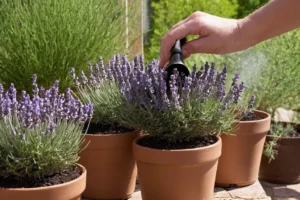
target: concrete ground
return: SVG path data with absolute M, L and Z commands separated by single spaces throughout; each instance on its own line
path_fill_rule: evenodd
M 215 187 L 214 200 L 300 200 L 300 184 L 290 185 L 281 185 L 268 183 L 266 182 L 258 181 L 250 186 L 239 188 L 235 188 L 229 189 Z M 141 193 L 137 184 L 136 190 L 132 196 L 129 200 L 142 200 Z M 84 198 L 81 200 L 89 200 Z
M 241 188 L 228 189 L 216 187 L 215 190 L 214 196 L 214 200 L 251 200 L 270 200 L 272 199 L 268 196 L 267 196 L 263 188 L 259 182 L 258 180 L 257 182 L 250 186 Z M 130 199 L 131 200 L 142 200 L 140 192 L 138 188 L 137 190 Z
M 272 199 L 273 200 L 300 200 L 300 183 L 298 184 L 289 185 L 281 184 L 274 184 L 266 182 L 260 181 L 260 182 L 264 189 L 267 195 L 271 197 Z

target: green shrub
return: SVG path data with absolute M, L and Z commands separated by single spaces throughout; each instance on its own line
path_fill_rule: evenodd
M 237 16 L 238 18 L 242 18 L 248 15 L 254 11 L 268 2 L 270 0 L 246 0 L 248 1 L 242 0 L 238 0 L 238 4 L 239 4 L 237 11 Z
M 147 60 L 149 61 L 154 58 L 159 58 L 159 54 L 160 42 L 162 36 L 174 25 L 181 20 L 187 17 L 196 11 L 201 11 L 220 16 L 225 17 L 233 17 L 237 15 L 237 11 L 238 7 L 237 0 L 212 0 L 208 1 L 190 0 L 178 0 L 174 1 L 164 0 L 151 0 L 151 26 L 149 34 L 149 45 L 145 46 L 146 61 Z
M 56 79 L 60 79 L 61 89 L 64 90 L 70 83 L 69 72 L 70 68 L 74 66 L 78 69 L 84 69 L 88 60 L 94 61 L 100 53 L 107 60 L 114 52 L 123 52 L 126 50 L 125 45 L 126 28 L 125 23 L 125 10 L 124 5 L 117 0 L 44 0 L 35 1 L 15 0 L 2 0 L 0 4 L 0 72 L 0 80 L 7 87 L 11 82 L 15 83 L 16 87 L 20 90 L 26 89 L 30 92 L 31 84 L 27 81 L 34 72 L 40 77 L 40 83 L 47 87 Z M 128 10 L 128 17 L 130 22 L 134 22 L 133 18 L 138 13 L 134 10 L 136 3 Z M 135 39 L 136 35 L 129 33 L 130 37 L 129 45 Z
M 256 94 L 257 98 L 255 106 L 258 109 L 266 111 L 272 114 L 274 114 L 275 109 L 279 107 L 284 107 L 288 109 L 295 109 L 299 108 L 299 100 L 298 102 L 300 87 L 300 58 L 299 54 L 300 48 L 300 44 L 295 41 L 300 41 L 300 29 L 298 29 L 266 41 L 248 50 L 224 56 L 222 62 L 230 66 L 234 66 L 235 70 L 241 73 L 241 77 L 245 82 L 248 88 L 248 95 Z

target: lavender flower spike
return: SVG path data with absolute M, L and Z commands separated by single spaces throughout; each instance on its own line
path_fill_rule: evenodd
M 71 77 L 73 81 L 73 83 L 75 86 L 79 86 L 80 84 L 78 80 L 78 78 L 75 73 L 75 69 L 73 68 L 71 68 Z
M 35 96 L 37 96 L 39 91 L 37 84 L 37 76 L 38 75 L 34 74 L 32 76 L 32 90 Z
M 79 123 L 80 124 L 91 118 L 93 114 L 93 105 L 91 104 L 83 105 L 80 101 L 75 99 L 71 94 L 71 90 L 69 88 L 66 93 L 66 100 L 64 94 L 59 94 L 59 83 L 57 80 L 54 85 L 49 89 L 44 92 L 44 94 L 40 96 L 37 93 L 35 93 L 31 99 L 30 95 L 23 91 L 19 103 L 17 100 L 17 92 L 13 84 L 11 84 L 10 88 L 0 100 L 0 121 L 11 115 L 16 116 L 20 122 L 21 129 L 26 128 L 33 129 L 37 127 L 41 127 L 41 123 L 45 123 L 50 126 L 43 133 L 53 133 L 57 124 L 56 123 L 61 120 L 66 120 L 69 122 Z M 33 88 L 35 92 L 37 91 L 38 87 L 36 74 L 32 76 L 33 82 Z M 0 92 L 1 96 L 4 93 L 3 88 L 0 84 Z
M 234 103 L 238 103 L 240 101 L 241 97 L 241 95 L 245 87 L 245 85 L 243 82 L 238 86 L 240 87 L 236 87 L 238 88 L 234 91 Z
M 0 84 L 0 103 L 3 97 L 4 89 L 2 84 Z
M 248 108 L 253 108 L 254 106 L 254 104 L 256 97 L 255 95 L 252 95 L 248 105 Z

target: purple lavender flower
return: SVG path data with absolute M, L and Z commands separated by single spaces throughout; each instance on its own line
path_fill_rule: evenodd
M 179 97 L 180 97 L 178 93 L 178 89 L 176 85 L 176 77 L 174 74 L 170 76 L 170 80 L 171 78 L 169 85 L 170 83 L 171 99 L 171 105 L 175 107 L 175 108 L 179 108 L 180 106 L 179 101 Z
M 37 76 L 38 75 L 34 74 L 32 76 L 32 90 L 34 95 L 37 96 L 39 92 L 39 89 L 37 85 Z
M 231 84 L 232 88 L 236 89 L 234 88 L 237 88 L 237 82 L 239 79 L 240 78 L 239 73 L 236 73 L 233 79 L 232 80 L 232 86 Z
M 44 131 L 47 133 L 53 133 L 55 130 L 56 124 L 59 120 L 63 120 L 72 121 L 76 123 L 83 123 L 87 120 L 91 118 L 93 114 L 93 105 L 91 104 L 84 105 L 78 100 L 73 97 L 71 93 L 71 89 L 67 89 L 66 94 L 66 99 L 64 94 L 59 94 L 58 90 L 59 84 L 58 80 L 49 90 L 45 90 L 44 94 L 41 96 L 36 92 L 38 89 L 37 83 L 37 79 L 36 75 L 33 75 L 32 82 L 34 93 L 32 97 L 24 91 L 22 91 L 21 97 L 18 103 L 17 98 L 17 92 L 12 83 L 8 90 L 0 100 L 0 121 L 14 114 L 18 119 L 22 127 L 25 128 L 33 129 L 36 127 L 40 127 L 40 123 L 46 123 L 50 125 L 47 130 Z M 4 93 L 3 88 L 0 87 L 1 92 Z M 14 134 L 17 132 L 12 129 L 12 133 Z
M 56 124 L 52 121 L 49 122 L 49 127 L 46 131 L 45 133 L 46 135 L 51 134 L 53 134 L 55 130 L 56 126 Z
M 228 71 L 226 66 L 225 66 L 222 71 L 221 73 L 221 77 L 220 80 L 223 85 L 225 85 L 226 80 L 227 76 L 227 71 Z
M 4 89 L 2 84 L 0 84 L 0 101 L 1 101 L 3 97 Z
M 40 87 L 39 91 L 39 95 L 42 97 L 44 97 L 45 93 L 45 88 L 44 87 Z
M 98 64 L 96 62 L 95 67 L 95 76 L 98 83 L 100 80 L 100 68 Z M 74 85 L 76 86 L 75 83 Z
M 221 83 L 217 85 L 217 90 L 215 96 L 215 97 L 221 101 L 223 100 L 225 93 L 225 86 Z
M 91 62 L 88 62 L 89 77 L 88 82 L 91 86 L 92 85 L 96 84 L 96 78 L 93 70 L 93 66 L 92 66 Z
M 75 69 L 73 68 L 71 68 L 71 77 L 73 81 L 73 83 L 75 86 L 79 86 L 80 84 L 79 80 L 78 79 L 78 78 L 75 73 Z
M 167 87 L 166 83 L 167 84 L 164 79 L 162 73 L 160 73 L 159 79 L 160 91 L 160 95 L 161 103 L 158 107 L 160 108 L 158 109 L 164 110 L 168 108 L 170 104 L 170 102 L 167 95 Z
M 8 93 L 6 93 L 3 98 L 1 108 L 1 116 L 2 114 L 1 118 L 3 118 L 7 115 L 10 114 L 11 110 L 11 101 L 8 95 Z
M 10 99 L 10 105 L 12 114 L 15 114 L 17 111 L 18 106 L 17 97 L 17 92 L 15 88 L 13 83 L 12 83 L 8 91 L 8 95 Z
M 215 70 L 215 65 L 213 62 L 209 71 L 209 73 L 207 79 L 209 84 L 214 84 L 214 80 Z
M 250 100 L 248 104 L 248 108 L 253 108 L 254 106 L 254 104 L 256 97 L 255 95 L 252 95 Z
M 89 82 L 88 81 L 87 77 L 86 77 L 84 72 L 83 71 L 82 69 L 81 74 L 81 81 L 83 85 L 85 85 Z
M 238 103 L 240 101 L 241 97 L 241 95 L 245 87 L 245 84 L 242 82 L 238 87 L 236 90 L 235 92 L 234 90 L 234 103 Z
M 185 77 L 185 79 L 182 95 L 182 99 L 183 101 L 182 106 L 184 106 L 186 104 L 190 97 L 189 96 L 191 91 L 192 79 L 191 77 Z
M 98 61 L 99 59 L 99 67 L 102 74 L 102 78 L 107 79 L 107 75 L 105 70 L 104 63 L 102 57 L 99 57 Z
M 232 86 L 228 92 L 225 91 L 225 84 L 227 77 L 227 67 L 225 66 L 222 71 L 218 72 L 215 67 L 214 63 L 209 64 L 207 61 L 198 71 L 195 64 L 190 77 L 181 76 L 176 68 L 175 68 L 168 84 L 163 77 L 165 72 L 158 67 L 159 60 L 154 60 L 150 63 L 144 64 L 144 58 L 140 55 L 135 56 L 132 61 L 128 61 L 126 56 L 120 56 L 119 54 L 113 56 L 104 70 L 103 60 L 99 58 L 99 70 L 97 68 L 97 64 L 94 74 L 98 74 L 98 71 L 104 72 L 108 75 L 110 71 L 111 78 L 107 78 L 103 76 L 99 79 L 96 78 L 97 85 L 104 80 L 112 81 L 117 83 L 124 98 L 129 102 L 143 108 L 157 109 L 163 111 L 171 107 L 177 109 L 184 107 L 190 101 L 194 101 L 200 103 L 212 98 L 222 103 L 225 109 L 239 102 L 245 86 L 244 83 L 238 84 L 239 74 L 236 74 L 232 81 Z M 169 86 L 169 90 L 167 90 L 167 86 Z M 91 84 L 90 79 L 88 84 Z
M 196 64 L 194 64 L 192 70 L 193 68 L 191 76 L 193 80 L 195 78 L 197 70 Z
M 93 115 L 94 108 L 93 104 L 88 104 L 87 118 L 90 119 L 92 119 Z

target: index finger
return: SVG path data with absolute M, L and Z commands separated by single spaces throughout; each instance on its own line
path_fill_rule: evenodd
M 167 62 L 171 55 L 170 56 L 170 51 L 173 45 L 175 44 L 176 40 L 182 39 L 183 38 L 189 35 L 195 35 L 199 34 L 199 25 L 198 20 L 192 19 L 185 23 L 181 24 L 175 28 L 168 31 L 163 37 L 161 41 L 160 58 L 161 59 L 159 65 L 160 67 L 164 67 L 164 64 Z

